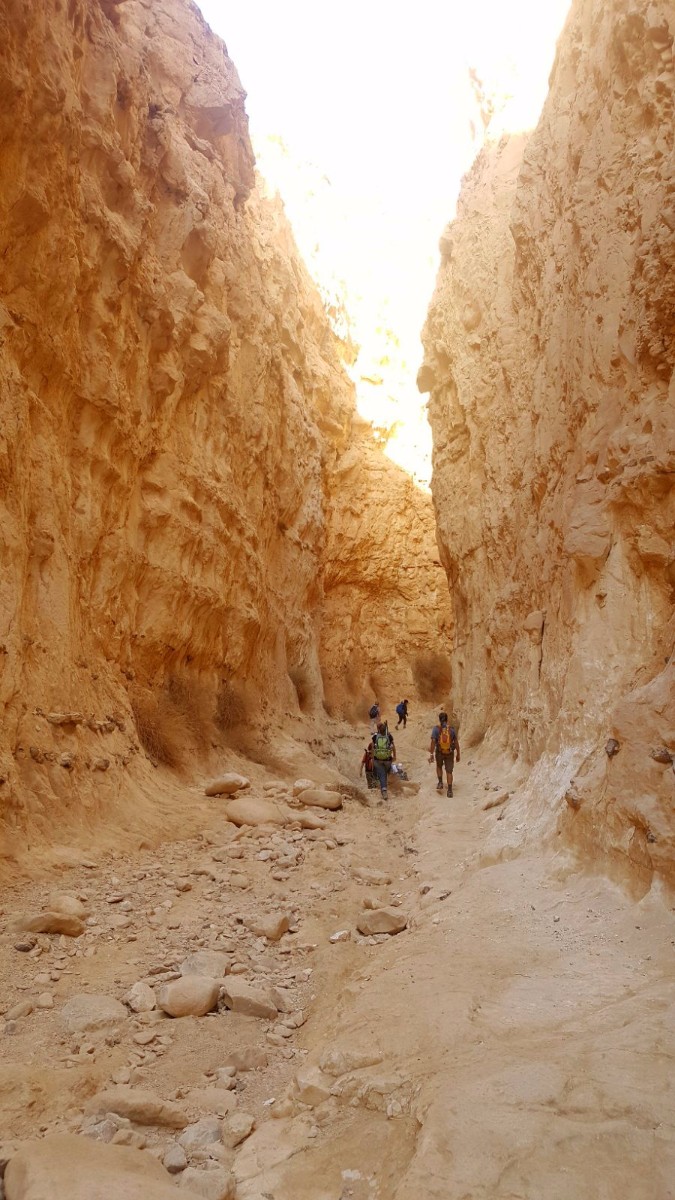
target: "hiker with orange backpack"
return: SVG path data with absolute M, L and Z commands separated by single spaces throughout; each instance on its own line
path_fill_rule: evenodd
M 443 770 L 445 766 L 447 781 L 447 797 L 453 797 L 453 773 L 455 753 L 458 764 L 460 760 L 460 747 L 455 728 L 449 725 L 447 712 L 439 712 L 439 723 L 432 728 L 429 750 L 429 763 L 433 762 L 435 757 L 437 777 L 437 791 L 442 792 L 443 788 Z

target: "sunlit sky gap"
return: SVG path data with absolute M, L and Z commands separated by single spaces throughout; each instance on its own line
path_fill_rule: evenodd
M 441 230 L 454 213 L 460 181 L 481 145 L 483 129 L 468 71 L 474 69 L 497 106 L 489 136 L 532 128 L 539 116 L 558 38 L 571 0 L 448 0 L 423 0 L 396 8 L 380 0 L 344 0 L 338 9 L 303 0 L 246 0 L 238 6 L 218 0 L 200 0 L 200 7 L 213 30 L 223 38 L 247 92 L 247 110 L 260 173 L 281 194 L 302 254 L 324 295 L 345 305 L 360 353 L 353 370 L 360 411 L 378 427 L 393 429 L 387 452 L 422 483 L 428 481 L 430 440 L 423 403 L 414 382 L 421 357 L 420 335 L 439 263 L 437 246 Z

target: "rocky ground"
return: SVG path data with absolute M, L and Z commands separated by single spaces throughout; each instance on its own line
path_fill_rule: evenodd
M 675 1139 L 670 1073 L 673 1051 L 672 967 L 675 938 L 670 905 L 653 893 L 635 906 L 614 887 L 553 852 L 511 857 L 486 849 L 496 821 L 509 822 L 508 781 L 488 759 L 466 753 L 456 773 L 455 799 L 437 795 L 425 754 L 426 728 L 421 721 L 397 736 L 399 752 L 422 785 L 419 794 L 392 790 L 387 807 L 348 795 L 338 811 L 298 800 L 291 780 L 267 780 L 230 797 L 217 795 L 201 837 L 133 855 L 80 856 L 80 864 L 6 894 L 0 919 L 2 1160 L 7 1200 L 37 1200 L 46 1179 L 58 1200 L 113 1195 L 166 1200 L 176 1187 L 211 1200 L 410 1200 L 414 1197 L 576 1200 L 580 1197 L 673 1198 Z M 272 813 L 285 824 L 233 824 Z

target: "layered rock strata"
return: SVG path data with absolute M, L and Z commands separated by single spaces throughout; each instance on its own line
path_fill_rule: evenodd
M 0 813 L 7 826 L 35 819 L 46 830 L 85 796 L 93 818 L 130 817 L 128 779 L 150 786 L 151 761 L 178 766 L 199 752 L 203 760 L 231 727 L 253 720 L 324 712 L 321 653 L 326 546 L 344 535 L 328 531 L 328 509 L 344 522 L 362 523 L 371 497 L 360 473 L 354 488 L 344 463 L 356 436 L 353 397 L 320 301 L 300 261 L 281 208 L 257 194 L 242 89 L 225 47 L 208 29 L 194 6 L 175 0 L 42 0 L 29 6 L 10 0 L 0 15 L 0 97 L 2 288 L 0 299 L 0 556 Z M 431 504 L 379 456 L 397 542 L 414 558 L 420 525 L 432 529 Z M 389 646 L 363 643 L 355 692 L 363 692 L 376 666 L 392 689 L 411 674 L 389 668 L 439 636 L 436 620 L 417 641 L 393 626 Z M 341 677 L 350 648 L 327 638 L 332 669 Z M 372 581 L 373 564 L 351 562 L 352 570 Z
M 433 492 L 442 557 L 451 584 L 456 620 L 455 675 L 467 742 L 487 737 L 538 768 L 528 798 L 529 828 L 558 829 L 645 889 L 657 870 L 673 878 L 675 859 L 674 783 L 675 721 L 673 662 L 675 407 L 675 291 L 675 192 L 673 125 L 675 15 L 671 4 L 629 0 L 576 0 L 561 38 L 544 110 L 533 135 L 505 138 L 483 150 L 464 183 L 458 214 L 441 239 L 442 264 L 424 335 L 425 359 L 418 385 L 429 393 L 434 440 Z

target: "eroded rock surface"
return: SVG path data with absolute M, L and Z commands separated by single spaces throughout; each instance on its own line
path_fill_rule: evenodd
M 663 3 L 578 0 L 559 44 L 548 100 L 534 134 L 502 139 L 482 152 L 464 183 L 457 218 L 442 238 L 442 264 L 424 335 L 425 363 L 419 386 L 429 391 L 434 440 L 433 490 L 441 551 L 453 594 L 457 632 L 454 674 L 465 748 L 485 736 L 539 767 L 523 803 L 508 804 L 516 825 L 527 807 L 529 830 L 552 831 L 557 819 L 567 836 L 646 888 L 655 869 L 671 876 L 675 859 L 672 770 L 649 757 L 654 744 L 675 750 L 675 681 L 672 654 L 675 560 L 673 551 L 675 446 L 674 336 L 675 220 L 673 193 L 673 6 Z M 573 777 L 580 797 L 576 810 L 563 800 Z M 623 748 L 609 760 L 602 748 L 611 735 Z

